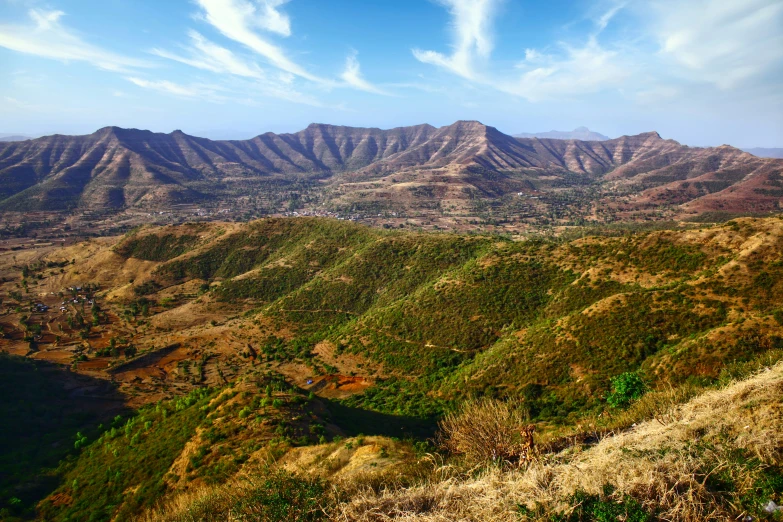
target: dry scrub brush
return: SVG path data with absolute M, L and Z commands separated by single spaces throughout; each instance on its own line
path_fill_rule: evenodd
M 460 411 L 447 414 L 439 424 L 439 443 L 445 449 L 454 454 L 463 456 L 469 465 L 480 465 L 488 462 L 499 463 L 519 460 L 532 447 L 532 432 L 527 429 L 526 416 L 523 410 L 515 404 L 486 399 L 468 401 Z
M 612 503 L 630 497 L 657 520 L 687 522 L 741 519 L 748 515 L 759 517 L 761 504 L 773 498 L 781 504 L 780 477 L 783 452 L 783 363 L 779 363 L 743 381 L 734 383 L 723 389 L 710 391 L 615 436 L 608 436 L 590 448 L 571 447 L 556 455 L 545 456 L 524 469 L 503 470 L 493 466 L 479 475 L 435 479 L 418 487 L 365 492 L 338 506 L 332 519 L 343 521 L 520 521 L 520 506 L 526 506 L 535 519 L 550 520 L 553 513 L 568 515 L 577 507 L 572 503 L 576 492 L 600 496 Z M 511 413 L 501 406 L 500 411 L 489 417 L 490 423 Z M 473 405 L 474 416 L 489 411 Z M 463 430 L 474 424 L 464 419 Z M 604 485 L 614 492 L 607 498 Z M 519 420 L 512 415 L 512 427 Z M 770 480 L 778 485 L 769 488 Z

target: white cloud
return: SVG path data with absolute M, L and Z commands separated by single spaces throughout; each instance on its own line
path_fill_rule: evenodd
M 284 36 L 290 36 L 291 32 L 289 17 L 284 13 L 276 9 L 290 0 L 261 0 L 259 3 L 259 8 L 263 13 L 258 20 L 260 27 L 272 32 L 280 34 Z
M 289 72 L 280 70 L 275 74 L 269 74 L 254 63 L 243 59 L 227 49 L 211 42 L 196 31 L 190 31 L 191 45 L 185 47 L 187 57 L 161 49 L 152 49 L 152 54 L 169 59 L 203 70 L 223 75 L 229 75 L 252 81 L 235 85 L 234 94 L 241 98 L 232 98 L 234 101 L 254 105 L 256 97 L 260 95 L 312 106 L 324 106 L 319 100 L 296 91 L 293 87 L 297 76 Z M 188 97 L 207 97 L 213 101 L 224 101 L 224 98 L 217 96 L 212 92 L 206 93 L 192 87 L 174 85 L 164 81 L 151 82 L 134 78 L 136 84 L 143 87 L 153 88 L 162 92 Z M 222 83 L 226 83 L 226 78 L 221 78 Z
M 199 98 L 212 97 L 214 90 L 194 85 L 192 86 L 186 86 L 165 80 L 148 80 L 135 77 L 127 77 L 126 79 L 132 83 L 140 87 L 182 97 L 191 98 Z
M 577 48 L 564 46 L 565 56 L 555 57 L 534 52 L 532 61 L 526 52 L 526 62 L 519 65 L 524 71 L 521 77 L 517 80 L 498 82 L 497 87 L 506 92 L 517 95 L 534 102 L 550 99 L 564 98 L 596 92 L 609 88 L 616 88 L 631 75 L 632 68 L 618 52 L 604 49 L 593 38 L 585 46 Z
M 546 100 L 576 98 L 586 94 L 609 90 L 624 92 L 639 103 L 648 104 L 677 97 L 703 97 L 705 83 L 727 90 L 759 84 L 761 79 L 772 74 L 779 80 L 783 67 L 783 1 L 774 0 L 606 0 L 586 18 L 592 22 L 592 27 L 582 34 L 583 44 L 559 44 L 541 49 L 527 48 L 515 69 L 522 72 L 492 70 L 490 56 L 492 49 L 492 19 L 498 3 L 491 0 L 440 0 L 450 13 L 455 32 L 453 53 L 448 55 L 433 51 L 414 50 L 414 55 L 419 60 L 445 69 L 478 85 L 493 88 L 534 102 Z M 606 37 L 605 30 L 623 10 L 628 10 L 619 30 Z M 650 52 L 650 45 L 658 42 L 659 53 Z
M 19 52 L 64 61 L 83 61 L 106 70 L 123 72 L 135 68 L 147 67 L 151 64 L 144 61 L 123 56 L 100 48 L 86 42 L 77 34 L 63 25 L 60 20 L 65 15 L 62 11 L 31 9 L 28 13 L 33 23 L 17 25 L 13 24 L 0 25 L 0 46 Z
M 195 0 L 203 10 L 203 18 L 226 37 L 244 45 L 269 61 L 273 66 L 300 77 L 318 83 L 332 83 L 326 80 L 310 73 L 287 57 L 283 49 L 271 43 L 257 33 L 256 29 L 266 30 L 284 36 L 290 35 L 290 22 L 287 16 L 276 9 L 285 2 L 278 0 L 263 0 L 255 2 L 248 0 Z
M 214 103 L 225 103 L 232 102 L 255 106 L 261 105 L 262 101 L 259 97 L 281 99 L 295 103 L 318 107 L 328 107 L 323 102 L 308 95 L 301 93 L 287 85 L 252 79 L 248 80 L 239 78 L 235 81 L 227 80 L 219 84 L 193 83 L 185 85 L 165 80 L 151 80 L 135 77 L 126 77 L 127 80 L 139 87 L 186 99 L 197 100 L 202 100 Z
M 615 17 L 615 15 L 627 5 L 627 1 L 620 1 L 615 3 L 608 9 L 599 15 L 594 21 L 596 26 L 596 30 L 593 36 L 595 37 L 603 31 L 608 26 L 610 21 Z
M 783 3 L 778 0 L 660 0 L 652 3 L 652 12 L 654 16 L 653 32 L 660 45 L 661 54 L 688 72 L 691 79 L 710 82 L 723 89 L 730 89 L 751 78 L 780 67 L 783 60 Z
M 183 56 L 160 49 L 153 49 L 152 53 L 158 56 L 177 61 L 201 69 L 217 73 L 226 73 L 244 77 L 261 79 L 265 77 L 264 73 L 261 68 L 238 57 L 231 51 L 208 40 L 199 33 L 191 30 L 189 34 L 192 46 L 187 48 L 189 56 Z
M 452 17 L 454 37 L 453 51 L 451 55 L 447 55 L 434 51 L 414 49 L 413 54 L 419 61 L 444 68 L 465 78 L 474 79 L 477 75 L 475 69 L 477 57 L 484 59 L 488 58 L 493 48 L 492 21 L 501 0 L 439 0 L 448 9 Z
M 541 52 L 535 49 L 529 48 L 525 50 L 525 62 L 532 63 L 541 62 L 545 57 Z M 520 68 L 524 66 L 524 64 L 520 64 Z
M 534 48 L 525 49 L 525 59 L 516 65 L 515 69 L 522 69 L 521 76 L 516 76 L 510 71 L 498 74 L 488 73 L 478 74 L 477 66 L 486 68 L 493 47 L 491 27 L 493 16 L 497 13 L 498 0 L 443 0 L 442 2 L 449 10 L 455 30 L 454 52 L 449 57 L 433 51 L 414 50 L 414 56 L 421 61 L 442 67 L 477 84 L 486 86 L 533 101 L 567 97 L 596 92 L 608 88 L 616 88 L 629 74 L 630 67 L 618 52 L 604 48 L 597 42 L 597 36 L 606 28 L 610 21 L 624 6 L 625 2 L 616 2 L 593 21 L 595 29 L 583 46 L 579 47 L 563 44 L 558 45 L 563 50 L 557 55 L 546 54 Z
M 195 0 L 202 10 L 199 16 L 226 37 L 243 45 L 267 60 L 269 64 L 278 69 L 276 76 L 266 73 L 255 64 L 242 59 L 227 49 L 212 43 L 195 31 L 190 32 L 192 43 L 186 56 L 159 49 L 152 50 L 156 55 L 181 62 L 211 72 L 230 74 L 258 80 L 266 93 L 289 100 L 310 104 L 318 104 L 314 99 L 290 90 L 297 77 L 328 88 L 345 86 L 377 94 L 389 94 L 368 81 L 361 75 L 360 66 L 355 53 L 347 58 L 345 69 L 340 76 L 341 82 L 317 76 L 290 59 L 283 48 L 270 42 L 260 31 L 264 31 L 287 37 L 291 35 L 290 17 L 278 9 L 289 0 Z
M 376 94 L 387 95 L 390 94 L 372 84 L 363 78 L 361 74 L 360 67 L 356 51 L 347 57 L 346 62 L 345 69 L 340 78 L 348 85 L 360 90 Z

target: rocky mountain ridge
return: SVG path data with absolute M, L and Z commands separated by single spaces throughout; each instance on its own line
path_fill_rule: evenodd
M 476 121 L 461 121 L 439 128 L 425 124 L 388 130 L 312 124 L 302 131 L 288 134 L 265 133 L 248 140 L 215 141 L 186 134 L 178 130 L 168 134 L 109 126 L 84 136 L 53 135 L 26 141 L 0 144 L 0 211 L 153 208 L 179 203 L 230 201 L 241 195 L 276 195 L 278 201 L 287 201 L 293 191 L 317 190 L 320 205 L 376 205 L 389 195 L 414 194 L 398 199 L 406 209 L 416 211 L 447 200 L 496 200 L 523 192 L 548 195 L 583 187 L 593 187 L 590 198 L 604 206 L 611 197 L 625 197 L 618 210 L 633 211 L 676 205 L 687 211 L 767 212 L 778 209 L 783 198 L 783 161 L 756 157 L 733 147 L 689 148 L 652 132 L 602 141 L 588 141 L 513 137 Z

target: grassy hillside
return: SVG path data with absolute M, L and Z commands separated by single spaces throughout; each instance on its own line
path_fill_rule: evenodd
M 518 398 L 535 389 L 537 414 L 555 418 L 601 406 L 611 376 L 639 370 L 651 384 L 691 381 L 701 383 L 716 379 L 723 364 L 748 358 L 761 351 L 783 347 L 781 335 L 783 225 L 778 217 L 765 220 L 739 220 L 720 227 L 683 232 L 661 231 L 618 237 L 591 237 L 567 242 L 551 240 L 512 241 L 496 237 L 376 231 L 346 223 L 314 219 L 258 221 L 225 235 L 216 233 L 189 252 L 160 264 L 151 277 L 162 288 L 195 279 L 210 285 L 210 298 L 252 306 L 248 317 L 261 318 L 290 333 L 286 339 L 270 347 L 278 360 L 302 360 L 317 367 L 322 364 L 312 350 L 319 342 L 334 354 L 354 355 L 367 361 L 366 371 L 383 370 L 374 387 L 349 403 L 388 413 L 423 415 L 438 414 L 448 401 L 475 394 Z M 142 231 L 122 242 L 114 251 L 142 259 L 159 259 L 161 246 L 171 244 L 174 232 Z
M 540 441 L 557 441 L 567 434 L 587 441 L 585 426 L 598 433 L 627 427 L 615 406 L 622 382 L 638 383 L 638 394 L 682 393 L 720 385 L 745 364 L 774 363 L 783 351 L 783 218 L 775 217 L 639 232 L 617 229 L 553 238 L 424 233 L 373 229 L 343 221 L 309 218 L 260 220 L 245 224 L 199 224 L 137 229 L 117 241 L 100 241 L 51 250 L 25 266 L 15 257 L 4 283 L 6 310 L 1 321 L 9 351 L 73 365 L 73 372 L 115 382 L 119 393 L 138 410 L 89 435 L 75 456 L 60 455 L 57 490 L 39 508 L 50 520 L 126 520 L 155 504 L 161 496 L 217 485 L 255 473 L 297 491 L 330 491 L 326 483 L 271 473 L 303 448 L 319 447 L 351 453 L 326 466 L 328 481 L 343 468 L 375 472 L 390 460 L 380 455 L 394 451 L 412 468 L 398 469 L 395 479 L 414 484 L 421 471 L 410 456 L 433 450 L 423 440 L 433 435 L 437 421 L 469 400 L 494 400 L 517 405 L 525 422 L 535 423 Z M 64 291 L 80 302 L 56 317 L 25 312 L 36 297 Z M 342 441 L 382 435 L 393 438 L 370 445 Z M 596 495 L 622 501 L 624 496 L 575 490 L 567 495 Z M 80 301 L 75 287 L 89 285 L 91 295 Z M 324 448 L 311 456 L 322 463 L 330 458 Z
M 146 406 L 129 416 L 119 416 L 76 456 L 64 460 L 60 465 L 61 485 L 40 507 L 40 515 L 47 520 L 89 521 L 114 519 L 125 520 L 142 509 L 152 507 L 165 492 L 186 487 L 190 482 L 218 484 L 230 479 L 253 457 L 257 459 L 262 455 L 274 458 L 294 446 L 312 444 L 331 436 L 319 414 L 324 408 L 294 390 L 279 377 L 260 374 L 223 389 L 201 388 L 177 399 Z

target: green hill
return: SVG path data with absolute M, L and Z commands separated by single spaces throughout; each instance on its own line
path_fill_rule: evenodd
M 350 441 L 349 456 L 328 473 L 339 474 L 368 458 L 378 467 L 391 461 L 380 455 L 394 449 L 411 468 L 396 475 L 412 481 L 418 472 L 410 455 L 433 450 L 423 440 L 432 436 L 438 419 L 471 399 L 497 400 L 518 406 L 544 442 L 584 434 L 584 424 L 598 431 L 629 426 L 606 401 L 610 393 L 619 393 L 617 376 L 635 376 L 644 391 L 689 390 L 720 385 L 736 373 L 778 359 L 783 349 L 783 218 L 738 219 L 721 225 L 638 232 L 594 229 L 579 239 L 419 233 L 373 229 L 343 221 L 310 218 L 261 220 L 245 224 L 200 224 L 138 229 L 117 241 L 95 242 L 47 251 L 43 263 L 25 268 L 31 293 L 89 284 L 99 287 L 93 298 L 101 303 L 91 329 L 61 328 L 58 342 L 63 346 L 89 345 L 72 358 L 74 372 L 112 381 L 137 411 L 91 432 L 84 446 L 62 462 L 55 473 L 60 485 L 39 508 L 46 520 L 126 520 L 174 492 L 223 483 L 252 472 L 263 474 L 315 446 L 340 452 L 340 437 L 395 436 L 366 450 Z M 3 328 L 11 348 L 26 335 L 14 313 L 8 311 Z M 43 338 L 36 356 L 44 359 L 62 352 Z M 327 486 L 305 481 L 303 489 Z M 119 364 L 123 349 L 131 364 Z

